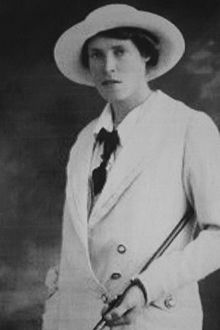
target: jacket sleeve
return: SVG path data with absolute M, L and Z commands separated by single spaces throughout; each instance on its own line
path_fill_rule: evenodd
M 198 281 L 219 268 L 220 268 L 220 141 L 218 129 L 209 117 L 205 113 L 195 112 L 187 130 L 185 141 L 185 149 L 183 161 L 183 183 L 187 198 L 193 206 L 195 211 L 198 224 L 201 230 L 196 239 L 192 241 L 182 250 L 172 252 L 159 258 L 153 262 L 149 269 L 138 276 L 145 286 L 148 294 L 148 302 L 155 301 L 161 296 L 192 282 Z

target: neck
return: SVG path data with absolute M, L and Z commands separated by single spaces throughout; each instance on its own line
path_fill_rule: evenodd
M 123 120 L 128 114 L 131 111 L 135 108 L 143 103 L 148 99 L 152 92 L 152 90 L 147 86 L 143 92 L 137 95 L 137 97 L 132 97 L 132 99 L 120 101 L 115 102 L 111 103 L 111 105 L 114 115 L 114 126 L 117 127 Z

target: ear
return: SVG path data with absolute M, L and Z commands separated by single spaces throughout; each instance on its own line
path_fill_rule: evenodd
M 148 75 L 148 74 L 150 67 L 148 64 L 149 60 L 150 62 L 151 57 L 149 56 L 145 58 L 144 57 L 145 69 L 145 75 L 147 79 Z
M 146 65 L 149 61 L 150 59 L 150 56 L 149 56 L 145 58 L 144 59 Z

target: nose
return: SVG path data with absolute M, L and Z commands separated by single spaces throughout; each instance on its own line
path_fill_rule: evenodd
M 105 59 L 105 65 L 104 63 L 105 69 L 105 70 L 107 73 L 114 72 L 116 68 L 116 61 L 113 55 L 112 54 L 108 54 Z

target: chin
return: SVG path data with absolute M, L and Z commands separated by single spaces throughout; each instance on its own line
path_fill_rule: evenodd
M 103 98 L 106 101 L 110 103 L 116 102 L 120 102 L 124 100 L 126 100 L 127 97 L 121 93 L 108 93 L 104 92 L 106 93 L 100 93 L 100 94 Z

